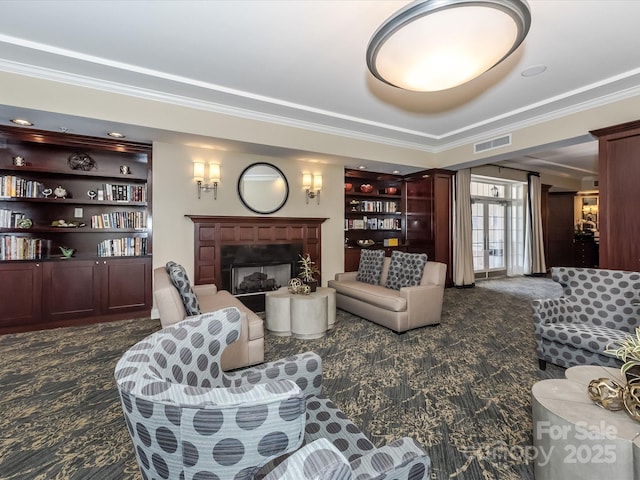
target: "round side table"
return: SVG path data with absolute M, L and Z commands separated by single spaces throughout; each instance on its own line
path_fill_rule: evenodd
M 609 411 L 594 404 L 588 396 L 587 387 L 591 380 L 599 378 L 610 378 L 623 384 L 619 369 L 597 366 L 576 366 L 566 370 L 564 379 L 553 379 L 538 381 L 532 388 L 533 431 L 535 459 L 534 470 L 536 480 L 583 479 L 599 480 L 605 478 L 624 480 L 640 479 L 640 422 L 635 421 L 624 411 Z
M 265 298 L 265 328 L 271 333 L 278 336 L 291 336 L 291 295 L 286 288 L 275 291 L 266 293 Z
M 265 328 L 274 335 L 287 336 L 292 335 L 298 338 L 312 339 L 321 337 L 330 329 L 334 327 L 336 316 L 336 293 L 334 288 L 318 287 L 316 291 L 309 295 L 291 294 L 286 286 L 275 291 L 267 292 L 265 296 Z
M 328 300 L 326 295 L 296 295 L 291 298 L 291 335 L 296 338 L 309 339 L 314 339 L 319 338 L 325 335 L 328 325 L 327 314 Z

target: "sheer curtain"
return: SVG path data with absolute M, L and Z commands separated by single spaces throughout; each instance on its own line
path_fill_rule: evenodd
M 525 273 L 530 274 L 542 274 L 546 273 L 546 267 L 544 255 L 544 246 L 542 225 L 541 202 L 541 182 L 538 174 L 532 173 L 528 173 L 528 202 L 525 241 L 526 246 L 525 251 L 526 255 L 525 260 Z
M 511 200 L 508 205 L 509 235 L 507 262 L 507 276 L 520 276 L 524 274 L 525 254 L 525 214 L 523 205 L 524 203 L 524 184 L 520 183 L 515 183 L 511 185 L 511 192 L 510 196 Z
M 456 172 L 455 185 L 455 219 L 454 242 L 454 264 L 453 279 L 454 285 L 459 287 L 475 285 L 475 278 L 473 264 L 471 198 L 470 192 L 471 182 L 471 169 L 464 169 Z

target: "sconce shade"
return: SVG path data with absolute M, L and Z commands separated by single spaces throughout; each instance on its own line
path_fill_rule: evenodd
M 323 180 L 322 175 L 317 174 L 319 175 L 313 175 L 313 189 L 317 191 L 322 190 L 323 182 Z
M 193 178 L 196 182 L 198 181 L 202 182 L 204 181 L 205 171 L 205 166 L 204 162 L 197 161 L 193 161 Z
M 308 173 L 303 173 L 303 181 L 302 179 L 303 188 L 307 189 L 311 189 L 313 184 L 313 178 L 312 174 Z
M 215 183 L 220 182 L 220 164 L 210 163 L 209 166 L 209 181 Z
M 531 22 L 529 6 L 525 0 L 424 0 L 413 2 L 390 17 L 374 34 L 369 43 L 366 56 L 368 68 L 375 77 L 386 83 L 406 90 L 426 92 L 444 90 L 466 83 L 500 63 L 516 50 L 528 33 Z

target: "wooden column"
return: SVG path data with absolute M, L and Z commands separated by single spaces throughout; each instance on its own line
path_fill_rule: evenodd
M 640 223 L 637 218 L 640 202 L 638 192 L 640 184 L 640 120 L 589 132 L 599 138 L 599 208 L 600 248 L 599 268 L 640 271 Z

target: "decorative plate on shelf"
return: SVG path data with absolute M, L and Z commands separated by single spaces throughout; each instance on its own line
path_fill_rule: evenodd
M 73 153 L 68 158 L 68 165 L 72 170 L 76 170 L 89 171 L 97 167 L 95 161 L 87 154 L 81 154 Z
M 361 240 L 357 240 L 357 244 L 364 247 L 373 245 L 375 244 L 374 240 L 370 239 L 365 239 Z
M 61 220 L 55 220 L 51 222 L 51 226 L 61 228 L 74 228 L 83 227 L 86 225 L 85 224 L 78 221 L 74 221 L 68 222 L 63 219 L 59 219 Z

